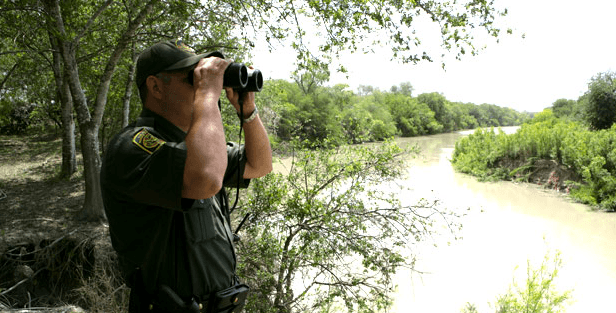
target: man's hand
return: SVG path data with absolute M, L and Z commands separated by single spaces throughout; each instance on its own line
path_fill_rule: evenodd
M 239 115 L 241 111 L 240 112 L 239 99 L 241 95 L 243 98 L 243 109 L 244 117 L 242 118 L 247 118 L 255 109 L 255 96 L 254 92 L 246 92 L 241 94 L 232 88 L 225 88 L 226 93 L 227 97 L 230 102 L 234 107 Z
M 194 87 L 196 91 L 208 92 L 212 92 L 219 95 L 223 87 L 224 72 L 231 62 L 217 57 L 209 57 L 200 60 L 194 70 Z

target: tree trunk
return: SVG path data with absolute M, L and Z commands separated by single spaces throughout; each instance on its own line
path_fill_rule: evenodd
M 102 221 L 106 220 L 102 199 L 102 195 L 100 183 L 100 178 L 101 158 L 99 152 L 98 127 L 94 125 L 86 125 L 80 124 L 81 144 L 82 153 L 84 165 L 85 193 L 85 199 L 83 207 L 78 217 L 83 220 L 92 221 Z
M 123 99 L 122 122 L 122 128 L 128 126 L 130 113 L 130 102 L 132 95 L 133 86 L 133 81 L 136 69 L 136 64 L 138 56 L 135 52 L 134 45 L 131 51 L 133 55 L 132 62 L 129 69 L 129 73 L 127 78 L 125 92 Z
M 68 178 L 77 171 L 75 138 L 75 124 L 73 118 L 73 105 L 69 87 L 68 84 L 68 78 L 64 77 L 63 83 L 60 89 L 62 106 L 61 112 L 62 128 L 62 159 L 61 172 L 60 176 L 63 177 Z
M 75 126 L 72 111 L 73 107 L 72 100 L 68 83 L 68 70 L 63 70 L 62 57 L 57 40 L 49 33 L 50 42 L 53 52 L 53 62 L 52 66 L 55 80 L 57 93 L 61 108 L 62 147 L 62 160 L 60 177 L 68 178 L 77 171 L 76 159 L 75 136 Z
M 284 288 L 287 286 L 286 280 L 293 275 L 290 274 L 291 268 L 291 263 L 289 255 L 291 244 L 297 232 L 289 228 L 289 234 L 285 241 L 277 279 L 275 289 L 276 287 L 276 291 L 274 297 L 274 307 L 276 307 L 278 313 L 287 313 L 291 312 L 290 302 L 289 300 L 293 296 L 288 294 L 288 288 Z

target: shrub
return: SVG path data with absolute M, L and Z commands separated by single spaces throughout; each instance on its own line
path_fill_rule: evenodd
M 537 268 L 532 267 L 529 260 L 527 263 L 527 271 L 526 280 L 523 285 L 519 285 L 515 279 L 506 293 L 497 297 L 495 308 L 495 313 L 555 313 L 562 312 L 565 306 L 571 298 L 571 290 L 561 292 L 555 290 L 555 283 L 559 270 L 562 265 L 562 260 L 558 251 L 552 256 L 546 254 L 540 266 Z M 463 313 L 478 313 L 476 306 L 471 303 L 467 303 L 461 311 Z
M 528 260 L 527 263 L 527 275 L 525 284 L 521 286 L 514 280 L 508 292 L 498 297 L 496 304 L 496 312 L 501 313 L 553 313 L 562 312 L 565 305 L 571 297 L 571 291 L 559 292 L 555 290 L 555 280 L 562 262 L 558 251 L 552 258 L 548 253 L 541 264 L 538 268 L 533 268 Z
M 8 135 L 20 134 L 25 132 L 32 121 L 31 114 L 35 107 L 35 104 L 15 103 L 9 103 L 5 102 L 0 105 L 0 133 Z

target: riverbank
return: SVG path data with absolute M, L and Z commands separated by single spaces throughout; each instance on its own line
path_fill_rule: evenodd
M 549 112 L 540 114 L 528 123 L 523 125 L 515 134 L 508 135 L 492 130 L 479 130 L 456 143 L 452 158 L 452 164 L 456 170 L 475 176 L 482 180 L 509 180 L 536 183 L 567 193 L 577 201 L 607 211 L 616 211 L 616 136 L 616 127 L 607 130 L 591 131 L 586 127 L 577 123 L 555 118 Z

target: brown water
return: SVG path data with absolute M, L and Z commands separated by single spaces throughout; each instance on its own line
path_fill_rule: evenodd
M 437 248 L 430 242 L 419 246 L 415 252 L 419 252 L 418 270 L 429 273 L 421 275 L 407 271 L 400 272 L 397 277 L 398 290 L 392 312 L 460 312 L 467 302 L 474 303 L 481 312 L 495 312 L 493 306 L 497 296 L 506 292 L 514 277 L 523 285 L 526 274 L 527 260 L 537 267 L 546 255 L 559 251 L 563 262 L 556 283 L 556 290 L 572 290 L 572 301 L 564 312 L 616 312 L 611 300 L 616 291 L 616 214 L 593 212 L 586 206 L 574 203 L 560 194 L 529 184 L 518 184 L 510 182 L 480 183 L 475 178 L 454 172 L 449 161 L 455 142 L 463 134 L 443 134 L 439 135 L 400 139 L 400 145 L 417 144 L 422 150 L 422 156 L 410 161 L 409 176 L 403 183 L 413 191 L 400 197 L 412 199 L 418 196 L 439 199 L 449 208 L 469 212 L 462 220 L 463 228 L 460 234 L 463 238 L 447 244 L 451 237 L 444 235 L 436 238 Z

